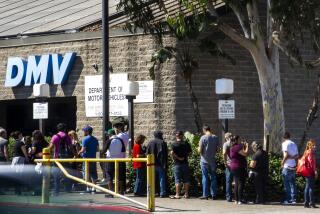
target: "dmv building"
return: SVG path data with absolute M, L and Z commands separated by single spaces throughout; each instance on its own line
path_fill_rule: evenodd
M 65 121 L 70 129 L 80 129 L 87 124 L 94 126 L 94 134 L 100 138 L 102 134 L 101 103 L 102 46 L 101 33 L 101 0 L 75 0 L 53 1 L 45 0 L 32 2 L 27 5 L 23 2 L 8 0 L 0 3 L 0 125 L 9 131 L 20 130 L 27 134 L 38 128 L 38 120 L 34 120 L 32 105 L 34 101 L 32 85 L 38 82 L 50 84 L 49 110 L 46 122 L 46 135 L 53 134 L 57 123 Z M 151 56 L 156 47 L 156 42 L 151 35 L 139 34 L 134 35 L 121 29 L 125 19 L 118 16 L 115 7 L 117 1 L 110 1 L 110 66 L 112 71 L 110 87 L 111 116 L 127 115 L 127 101 L 122 92 L 122 83 L 128 80 L 139 81 L 142 94 L 135 102 L 135 133 L 142 133 L 150 137 L 153 130 L 162 130 L 168 142 L 173 142 L 175 130 L 196 131 L 191 103 L 184 81 L 179 75 L 179 65 L 173 60 L 169 61 L 160 72 L 156 73 L 154 82 L 150 77 L 149 72 Z M 209 124 L 218 136 L 222 132 L 221 122 L 218 118 L 218 98 L 215 93 L 215 80 L 221 78 L 229 78 L 234 80 L 235 119 L 229 122 L 229 130 L 251 140 L 263 140 L 263 120 L 259 82 L 256 69 L 248 52 L 230 40 L 226 40 L 223 45 L 238 62 L 235 66 L 222 59 L 217 59 L 205 53 L 199 53 L 199 69 L 194 76 L 193 82 L 203 122 Z M 287 62 L 286 57 L 281 57 L 282 84 L 285 106 L 286 127 L 298 142 L 303 132 L 308 109 L 312 102 L 314 90 L 317 84 L 317 73 L 307 75 L 301 71 L 294 71 Z M 311 131 L 311 137 L 316 137 L 320 132 L 319 121 L 316 121 Z M 169 36 L 164 39 L 167 44 L 179 47 L 179 43 Z

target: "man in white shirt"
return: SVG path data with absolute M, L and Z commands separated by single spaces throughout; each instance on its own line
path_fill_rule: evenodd
M 113 129 L 109 130 L 108 129 L 108 134 L 110 137 L 106 144 L 107 144 L 105 150 L 106 158 L 123 158 L 123 154 L 125 153 L 125 145 L 123 140 L 116 135 L 115 131 Z M 115 172 L 115 166 L 114 162 L 108 162 L 106 165 L 106 179 L 110 190 L 113 190 L 113 183 Z M 124 184 L 126 180 L 126 170 L 125 163 L 123 162 L 119 162 L 119 172 L 118 170 L 119 176 L 119 192 L 120 194 L 124 194 L 125 190 L 124 188 Z
M 292 141 L 290 139 L 290 134 L 291 133 L 287 132 L 284 135 L 284 141 L 282 145 L 283 158 L 281 163 L 283 168 L 282 172 L 283 180 L 284 180 L 285 196 L 284 204 L 295 204 L 296 202 L 296 177 L 295 179 L 296 173 L 296 161 L 299 155 L 298 150 L 296 144 Z

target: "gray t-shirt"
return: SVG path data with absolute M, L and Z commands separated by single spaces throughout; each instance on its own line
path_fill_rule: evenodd
M 231 143 L 230 141 L 226 141 L 223 145 L 223 154 L 225 154 L 226 152 L 227 158 L 227 165 L 229 166 L 231 162 L 230 155 L 230 151 Z
M 218 137 L 214 135 L 203 135 L 200 140 L 201 161 L 202 163 L 206 163 L 212 166 L 213 167 L 215 167 L 216 163 L 215 162 L 215 158 L 218 146 Z
M 0 158 L 4 158 L 5 157 L 4 150 L 4 146 L 7 145 L 8 145 L 8 140 L 4 139 L 5 138 L 0 137 Z

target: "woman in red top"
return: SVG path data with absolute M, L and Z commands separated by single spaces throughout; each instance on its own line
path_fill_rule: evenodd
M 314 208 L 318 208 L 315 204 L 314 196 L 313 191 L 314 193 L 314 186 L 315 180 L 318 176 L 317 172 L 316 161 L 316 141 L 314 140 L 308 140 L 306 148 L 304 154 L 305 162 L 306 166 L 305 164 L 307 170 L 305 176 L 304 175 L 306 182 L 304 193 L 304 207 L 307 208 L 311 207 Z
M 143 193 L 144 195 L 146 189 L 145 184 L 145 180 L 146 168 L 145 163 L 141 162 L 133 162 L 133 168 L 135 169 L 136 175 L 136 180 L 134 190 L 134 195 L 137 196 L 143 196 Z M 144 142 L 146 138 L 144 135 L 138 135 L 135 139 L 133 149 L 133 153 L 132 151 L 133 158 L 140 158 L 145 157 L 145 153 L 142 147 L 142 145 Z

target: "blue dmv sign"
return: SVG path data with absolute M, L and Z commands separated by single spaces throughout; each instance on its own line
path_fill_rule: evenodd
M 64 57 L 60 54 L 51 54 L 39 56 L 29 56 L 27 61 L 19 57 L 12 57 L 8 58 L 6 78 L 5 83 L 5 87 L 14 87 L 23 85 L 28 86 L 39 83 L 56 84 L 64 84 L 67 80 L 70 72 L 75 60 L 76 56 L 76 52 L 69 52 L 64 55 Z

